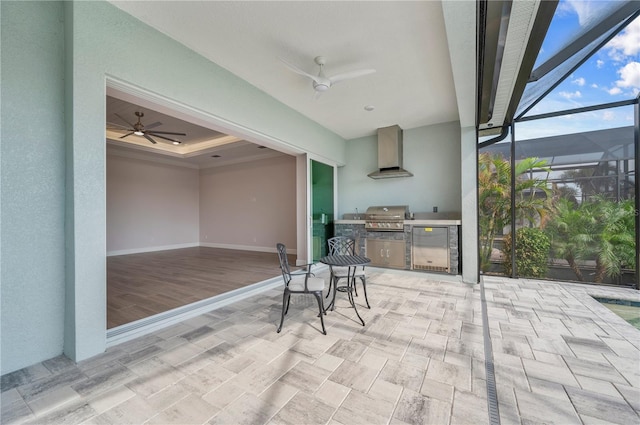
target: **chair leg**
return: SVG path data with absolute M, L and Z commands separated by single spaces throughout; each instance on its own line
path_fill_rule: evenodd
M 355 286 L 355 278 L 354 278 L 350 280 L 349 279 L 347 280 L 348 284 L 347 291 L 348 299 L 350 303 L 350 304 L 354 305 L 355 301 L 354 298 L 353 289 Z
M 288 314 L 288 310 L 290 305 L 290 294 L 287 290 L 286 308 L 285 313 L 285 315 Z
M 287 305 L 288 299 L 288 291 L 285 289 L 283 293 L 283 302 L 281 316 L 281 321 L 276 333 L 280 333 L 283 325 L 284 317 L 286 313 L 285 308 L 288 310 L 288 303 Z
M 331 285 L 333 281 L 333 276 L 334 278 L 333 272 L 331 272 L 330 277 L 330 283 L 328 291 L 325 297 L 326 298 L 328 298 L 331 292 Z
M 331 303 L 331 310 L 334 311 L 335 307 L 336 296 L 338 285 L 339 278 L 338 280 L 334 275 L 333 286 L 333 297 Z
M 368 308 L 370 309 L 372 307 L 370 307 L 367 295 L 366 286 L 366 276 L 360 276 L 361 282 L 362 280 L 363 290 L 364 294 L 366 303 Z
M 326 314 L 326 312 L 324 312 L 322 297 L 322 293 L 320 292 L 315 292 L 314 294 L 318 303 L 322 328 L 323 334 L 327 335 L 326 329 L 324 324 L 323 313 Z

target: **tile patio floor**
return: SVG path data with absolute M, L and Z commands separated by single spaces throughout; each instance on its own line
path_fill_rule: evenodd
M 489 405 L 496 399 L 498 411 L 491 415 L 493 423 L 512 424 L 556 423 L 563 424 L 640 424 L 640 332 L 589 296 L 640 300 L 636 290 L 485 277 L 484 285 L 491 349 L 486 368 L 481 286 L 465 284 L 445 276 L 370 268 L 368 273 L 368 289 L 371 311 L 363 307 L 362 293 L 357 299 L 366 327 L 357 323 L 343 293 L 338 295 L 337 309 L 326 316 L 327 336 L 320 334 L 315 299 L 294 296 L 281 334 L 275 333 L 281 309 L 281 290 L 273 290 L 108 349 L 105 354 L 76 364 L 61 356 L 2 377 L 2 424 L 21 423 L 54 424 L 388 424 L 490 424 Z

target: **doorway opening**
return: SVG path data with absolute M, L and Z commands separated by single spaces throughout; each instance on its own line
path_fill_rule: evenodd
M 107 88 L 106 128 L 107 150 L 107 344 L 111 345 L 143 331 L 210 310 L 215 303 L 224 303 L 265 286 L 279 284 L 279 271 L 275 247 L 276 242 L 285 242 L 295 256 L 297 208 L 296 181 L 297 153 L 282 147 L 266 136 L 258 137 L 247 130 L 222 126 L 219 119 L 115 81 L 108 81 Z M 130 116 L 141 118 L 142 124 L 162 135 L 181 142 L 177 144 L 149 134 L 156 144 L 143 135 L 129 134 L 128 127 L 138 122 L 128 120 Z

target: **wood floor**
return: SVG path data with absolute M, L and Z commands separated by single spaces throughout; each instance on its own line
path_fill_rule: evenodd
M 196 247 L 175 250 L 107 257 L 107 325 L 108 329 L 195 302 L 280 275 L 280 271 L 276 253 L 270 253 L 202 247 Z M 290 264 L 295 264 L 295 258 L 289 257 Z

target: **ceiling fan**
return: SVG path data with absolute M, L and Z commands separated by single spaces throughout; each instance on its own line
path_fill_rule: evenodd
M 131 127 L 125 129 L 130 132 L 120 137 L 122 139 L 132 135 L 142 136 L 153 144 L 158 143 L 151 136 L 167 140 L 171 142 L 175 145 L 179 145 L 183 142 L 162 135 L 186 136 L 186 133 L 172 132 L 149 130 L 162 124 L 157 122 L 145 127 L 142 123 L 141 120 L 145 113 L 136 110 L 135 114 L 138 118 L 134 125 L 116 113 L 113 114 Z
M 323 68 L 326 63 L 325 57 L 321 56 L 314 57 L 314 61 L 319 67 L 319 71 L 317 76 L 306 72 L 282 58 L 279 59 L 291 70 L 297 73 L 310 78 L 317 97 L 324 92 L 328 90 L 332 85 L 348 79 L 350 79 L 366 75 L 377 72 L 375 69 L 364 69 L 356 70 L 339 74 L 329 77 L 325 76 Z

